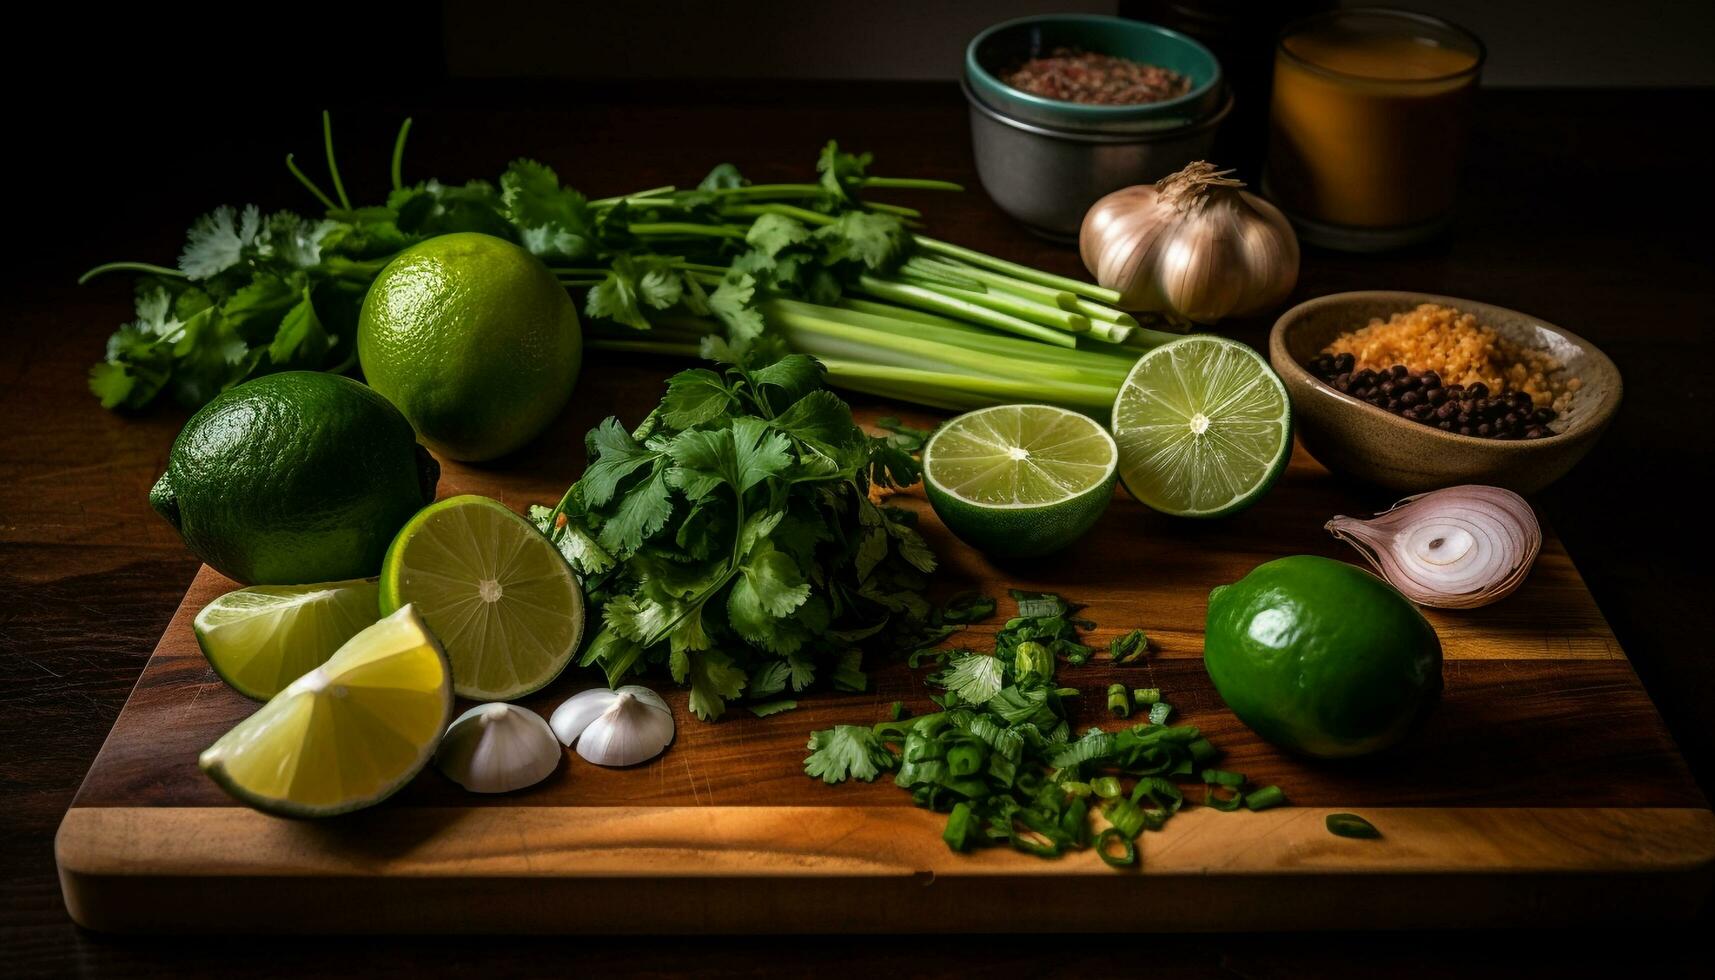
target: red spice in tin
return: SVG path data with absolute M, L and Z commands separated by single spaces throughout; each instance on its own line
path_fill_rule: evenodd
M 1179 97 L 1190 91 L 1191 79 L 1166 68 L 1121 57 L 1081 51 L 1073 48 L 1056 48 L 1050 56 L 1031 59 L 1013 71 L 1002 75 L 1000 80 L 1013 87 L 1041 97 L 1086 104 L 1122 105 L 1151 103 Z

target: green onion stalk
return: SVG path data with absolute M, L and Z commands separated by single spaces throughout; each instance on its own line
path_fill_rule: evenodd
M 1018 401 L 1045 402 L 1097 414 L 1109 411 L 1132 364 L 1142 351 L 1177 338 L 1176 334 L 1146 328 L 1113 305 L 1120 297 L 1115 291 L 1001 259 L 921 235 L 911 235 L 912 253 L 892 271 L 860 274 L 833 305 L 775 296 L 757 304 L 767 327 L 793 350 L 817 356 L 827 368 L 830 382 L 845 389 L 946 409 L 963 410 Z M 720 225 L 660 220 L 630 223 L 626 230 L 670 254 L 744 239 L 753 221 L 772 214 L 813 226 L 833 225 L 837 217 L 796 203 L 826 198 L 827 188 L 817 184 L 767 184 L 685 192 L 668 187 L 592 202 L 598 208 L 621 204 L 670 212 L 681 193 L 689 203 L 720 199 Z M 597 329 L 588 344 L 594 350 L 694 357 L 704 338 L 722 334 L 721 325 L 711 317 L 651 315 L 651 330 Z M 728 269 L 718 264 L 676 259 L 672 266 L 706 289 L 717 288 Z M 958 189 L 946 182 L 876 177 L 862 180 L 862 188 Z M 568 289 L 598 286 L 605 268 L 555 269 Z M 854 201 L 857 208 L 916 217 L 911 210 Z

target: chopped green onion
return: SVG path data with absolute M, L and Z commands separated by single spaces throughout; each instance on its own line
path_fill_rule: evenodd
M 1162 701 L 1158 701 L 1149 707 L 1148 721 L 1154 725 L 1163 725 L 1173 710 L 1172 705 Z
M 1205 738 L 1199 737 L 1188 743 L 1187 748 L 1193 762 L 1199 765 L 1215 760 L 1221 755 L 1221 751 Z
M 1233 788 L 1242 787 L 1246 780 L 1242 774 L 1218 769 L 1207 768 L 1201 771 L 1201 780 L 1208 784 Z
M 1122 785 L 1116 777 L 1110 775 L 1096 778 L 1090 781 L 1089 787 L 1091 792 L 1102 799 L 1112 799 L 1120 797 L 1123 792 Z
M 1148 819 L 1141 808 L 1127 799 L 1120 798 L 1109 801 L 1104 807 L 1104 813 L 1115 829 L 1128 838 L 1136 838 L 1144 829 Z
M 1284 792 L 1276 785 L 1269 785 L 1246 794 L 1244 802 L 1246 807 L 1253 811 L 1259 811 L 1283 804 L 1286 800 Z
M 1377 839 L 1382 836 L 1380 831 L 1366 819 L 1351 813 L 1332 813 L 1325 818 L 1325 825 L 1329 832 L 1337 836 L 1358 839 Z
M 1133 698 L 1136 703 L 1142 705 L 1153 705 L 1161 701 L 1161 692 L 1159 688 L 1140 688 L 1133 691 Z
M 1149 651 L 1149 639 L 1142 629 L 1134 629 L 1128 633 L 1115 637 L 1110 644 L 1111 659 L 1117 664 L 1130 663 L 1146 655 Z
M 890 719 L 893 721 L 899 721 L 908 717 L 910 713 L 902 701 L 896 701 L 892 703 L 890 711 Z
M 961 801 L 953 807 L 943 833 L 943 840 L 953 852 L 967 851 L 974 818 L 970 804 Z
M 1214 784 L 1208 784 L 1205 788 L 1204 804 L 1222 812 L 1232 812 L 1238 810 L 1244 803 L 1244 794 L 1235 789 L 1231 790 L 1232 794 L 1229 798 L 1218 795 L 1218 791 L 1227 788 Z
M 1095 843 L 1095 848 L 1102 861 L 1113 868 L 1127 868 L 1136 864 L 1137 860 L 1136 846 L 1133 840 L 1123 835 L 1115 828 L 1108 828 L 1101 832 Z M 1123 848 L 1118 854 L 1114 853 L 1113 848 L 1116 842 Z
M 1089 783 L 1074 781 L 1068 781 L 1060 784 L 1063 790 L 1075 798 L 1083 798 L 1089 796 L 1093 791 L 1093 787 Z
M 1109 686 L 1107 694 L 1107 706 L 1110 714 L 1117 717 L 1124 718 L 1129 716 L 1131 707 L 1127 690 L 1123 683 L 1114 683 Z

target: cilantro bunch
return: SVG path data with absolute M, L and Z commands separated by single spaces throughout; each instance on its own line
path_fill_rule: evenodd
M 805 774 L 832 784 L 851 778 L 868 781 L 889 770 L 918 806 L 949 814 L 942 838 L 953 851 L 1000 843 L 1043 858 L 1092 847 L 1107 864 L 1123 868 L 1137 863 L 1136 840 L 1144 830 L 1159 830 L 1186 802 L 1179 781 L 1197 781 L 1205 785 L 1204 804 L 1220 810 L 1263 809 L 1284 802 L 1284 794 L 1273 786 L 1247 791 L 1245 776 L 1211 767 L 1221 753 L 1193 726 L 1168 726 L 1156 720 L 1111 733 L 1094 727 L 1074 741 L 1065 701 L 1079 690 L 1055 685 L 1057 663 L 1083 664 L 1093 652 L 1079 640 L 1079 629 L 1094 625 L 1073 616 L 1077 609 L 1058 597 L 1012 592 L 1020 611 L 999 633 L 993 654 L 953 651 L 928 682 L 944 691 L 932 699 L 942 710 L 918 717 L 885 721 L 872 726 L 842 725 L 810 735 Z M 1092 818 L 1098 813 L 1108 825 L 1097 834 Z
M 603 626 L 583 652 L 582 664 L 602 667 L 611 683 L 658 665 L 691 690 L 690 707 L 703 720 L 719 717 L 734 698 L 757 701 L 825 679 L 840 690 L 862 690 L 867 682 L 861 667 L 863 644 L 919 644 L 933 614 L 923 594 L 936 559 L 916 530 L 912 513 L 872 501 L 871 487 L 908 485 L 918 478 L 917 462 L 887 439 L 872 438 L 854 423 L 849 406 L 824 387 L 821 365 L 806 355 L 789 355 L 757 368 L 729 362 L 718 370 L 692 369 L 672 376 L 661 404 L 631 431 L 611 417 L 588 434 L 589 465 L 555 508 L 532 508 L 532 517 L 578 571 Z

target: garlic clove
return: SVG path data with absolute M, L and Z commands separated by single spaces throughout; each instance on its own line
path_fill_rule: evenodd
M 1337 515 L 1325 527 L 1335 537 L 1353 545 L 1384 578 L 1408 598 L 1424 606 L 1451 609 L 1477 608 L 1508 596 L 1523 583 L 1541 548 L 1541 528 L 1529 504 L 1515 493 L 1498 487 L 1463 485 L 1406 498 L 1368 521 Z
M 658 756 L 672 740 L 676 729 L 670 707 L 657 693 L 645 687 L 630 685 L 615 690 L 597 689 L 581 692 L 566 701 L 553 713 L 552 728 L 555 735 L 568 746 L 575 742 L 578 754 L 591 763 L 606 766 L 626 766 L 636 764 Z
M 559 764 L 563 751 L 549 726 L 538 714 L 512 704 L 490 703 L 474 707 L 456 718 L 445 733 L 435 755 L 437 768 L 472 793 L 503 793 L 531 786 L 545 779 Z

